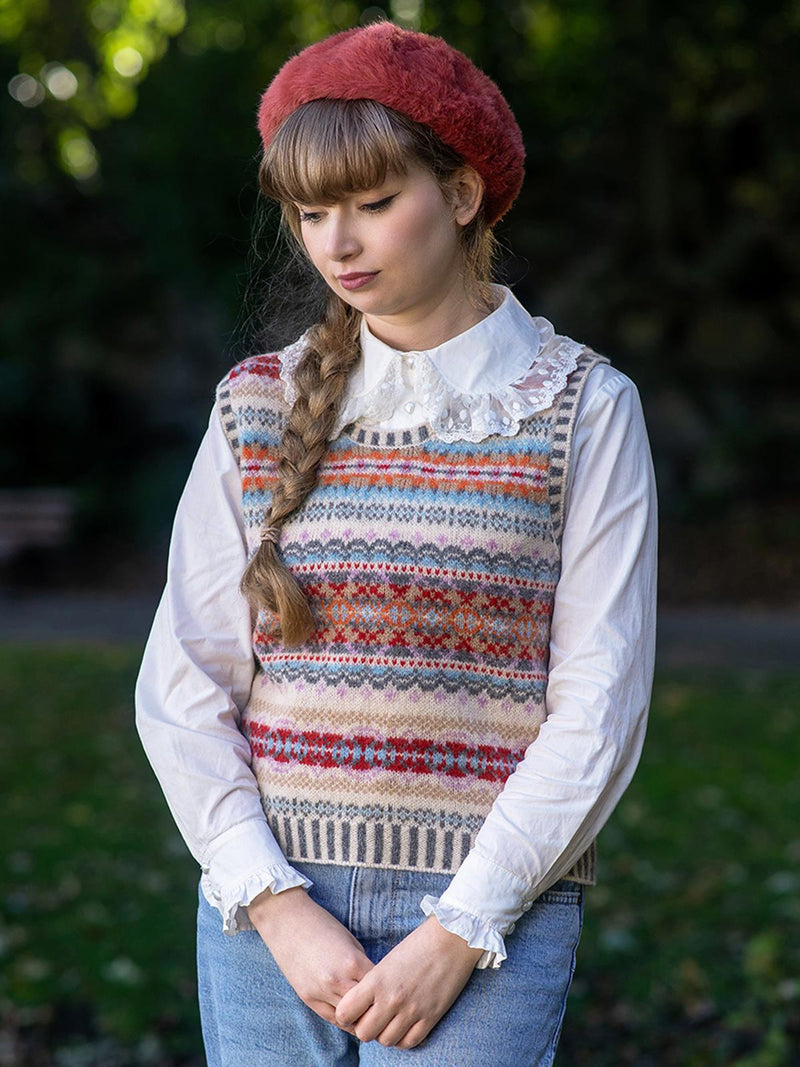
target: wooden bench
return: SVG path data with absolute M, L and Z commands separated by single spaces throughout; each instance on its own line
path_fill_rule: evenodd
M 55 488 L 24 488 L 20 489 L 0 489 L 0 563 L 6 563 L 27 548 L 55 548 L 65 544 L 70 535 L 77 507 L 77 498 L 74 490 Z

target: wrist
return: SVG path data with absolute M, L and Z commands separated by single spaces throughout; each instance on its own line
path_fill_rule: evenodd
M 447 950 L 476 965 L 483 954 L 485 949 L 471 947 L 466 939 L 446 929 L 439 921 L 435 914 L 432 914 L 424 921 L 431 926 L 431 931 L 436 940 Z
M 309 899 L 306 891 L 303 887 L 295 886 L 274 894 L 270 889 L 265 890 L 253 899 L 246 909 L 251 922 L 259 929 L 264 929 L 276 922 L 284 921 L 287 916 L 303 907 Z

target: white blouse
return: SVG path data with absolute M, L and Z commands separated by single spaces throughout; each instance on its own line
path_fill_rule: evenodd
M 656 494 L 649 448 L 638 392 L 628 377 L 605 363 L 588 374 L 576 418 L 565 502 L 561 571 L 552 620 L 546 722 L 496 799 L 471 852 L 441 897 L 421 900 L 421 908 L 485 953 L 477 966 L 498 966 L 506 956 L 505 937 L 534 899 L 570 869 L 605 823 L 633 775 L 643 743 L 654 666 L 656 579 Z M 266 888 L 275 892 L 310 883 L 287 862 L 268 826 L 251 769 L 248 743 L 237 727 L 256 669 L 251 642 L 251 613 L 237 586 L 247 561 L 238 466 L 214 408 L 177 510 L 170 547 L 167 582 L 147 644 L 136 688 L 136 726 L 182 836 L 202 868 L 203 895 L 220 911 L 226 933 L 249 927 L 245 906 Z M 480 440 L 490 433 L 515 434 L 521 418 L 550 405 L 583 347 L 557 334 L 545 319 L 531 318 L 508 290 L 498 289 L 501 305 L 480 323 L 435 349 L 411 353 L 392 350 L 362 326 L 362 359 L 353 374 L 335 433 L 356 419 L 386 430 L 428 424 L 436 437 Z M 287 398 L 292 399 L 291 373 L 300 352 L 294 345 L 283 356 Z

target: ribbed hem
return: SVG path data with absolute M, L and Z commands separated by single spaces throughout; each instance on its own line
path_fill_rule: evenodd
M 315 862 L 341 865 L 428 871 L 433 873 L 454 874 L 470 852 L 482 820 L 478 815 L 471 818 L 472 826 L 463 828 L 469 817 L 451 816 L 451 823 L 462 824 L 448 827 L 446 815 L 440 818 L 445 825 L 425 826 L 412 821 L 414 813 L 397 810 L 395 819 L 389 816 L 385 822 L 349 817 L 337 810 L 330 818 L 282 813 L 278 814 L 273 809 L 268 811 L 268 818 L 275 836 L 289 862 Z
M 579 858 L 570 870 L 562 876 L 564 879 L 576 882 L 580 884 L 592 886 L 596 884 L 597 848 L 594 839 L 587 849 Z

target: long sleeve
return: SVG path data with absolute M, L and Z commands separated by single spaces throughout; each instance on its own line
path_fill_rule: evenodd
M 136 688 L 136 721 L 141 739 L 185 843 L 203 869 L 202 886 L 206 899 L 220 910 L 227 934 L 249 925 L 244 907 L 265 888 L 277 892 L 292 886 L 311 884 L 288 864 L 267 823 L 251 769 L 249 744 L 238 729 L 240 714 L 248 698 L 255 670 L 251 641 L 251 612 L 238 587 L 247 559 L 242 517 L 239 469 L 214 409 L 212 416 L 177 509 L 169 553 L 167 581 L 145 650 Z
M 655 648 L 656 556 L 656 509 L 653 471 L 641 407 L 635 387 L 622 373 L 604 365 L 594 368 L 587 381 L 575 427 L 562 548 L 562 569 L 553 608 L 546 721 L 494 803 L 471 851 L 440 899 L 424 898 L 423 910 L 485 952 L 482 963 L 497 966 L 507 956 L 503 938 L 538 895 L 569 871 L 605 823 L 631 779 L 640 755 L 651 691 Z

